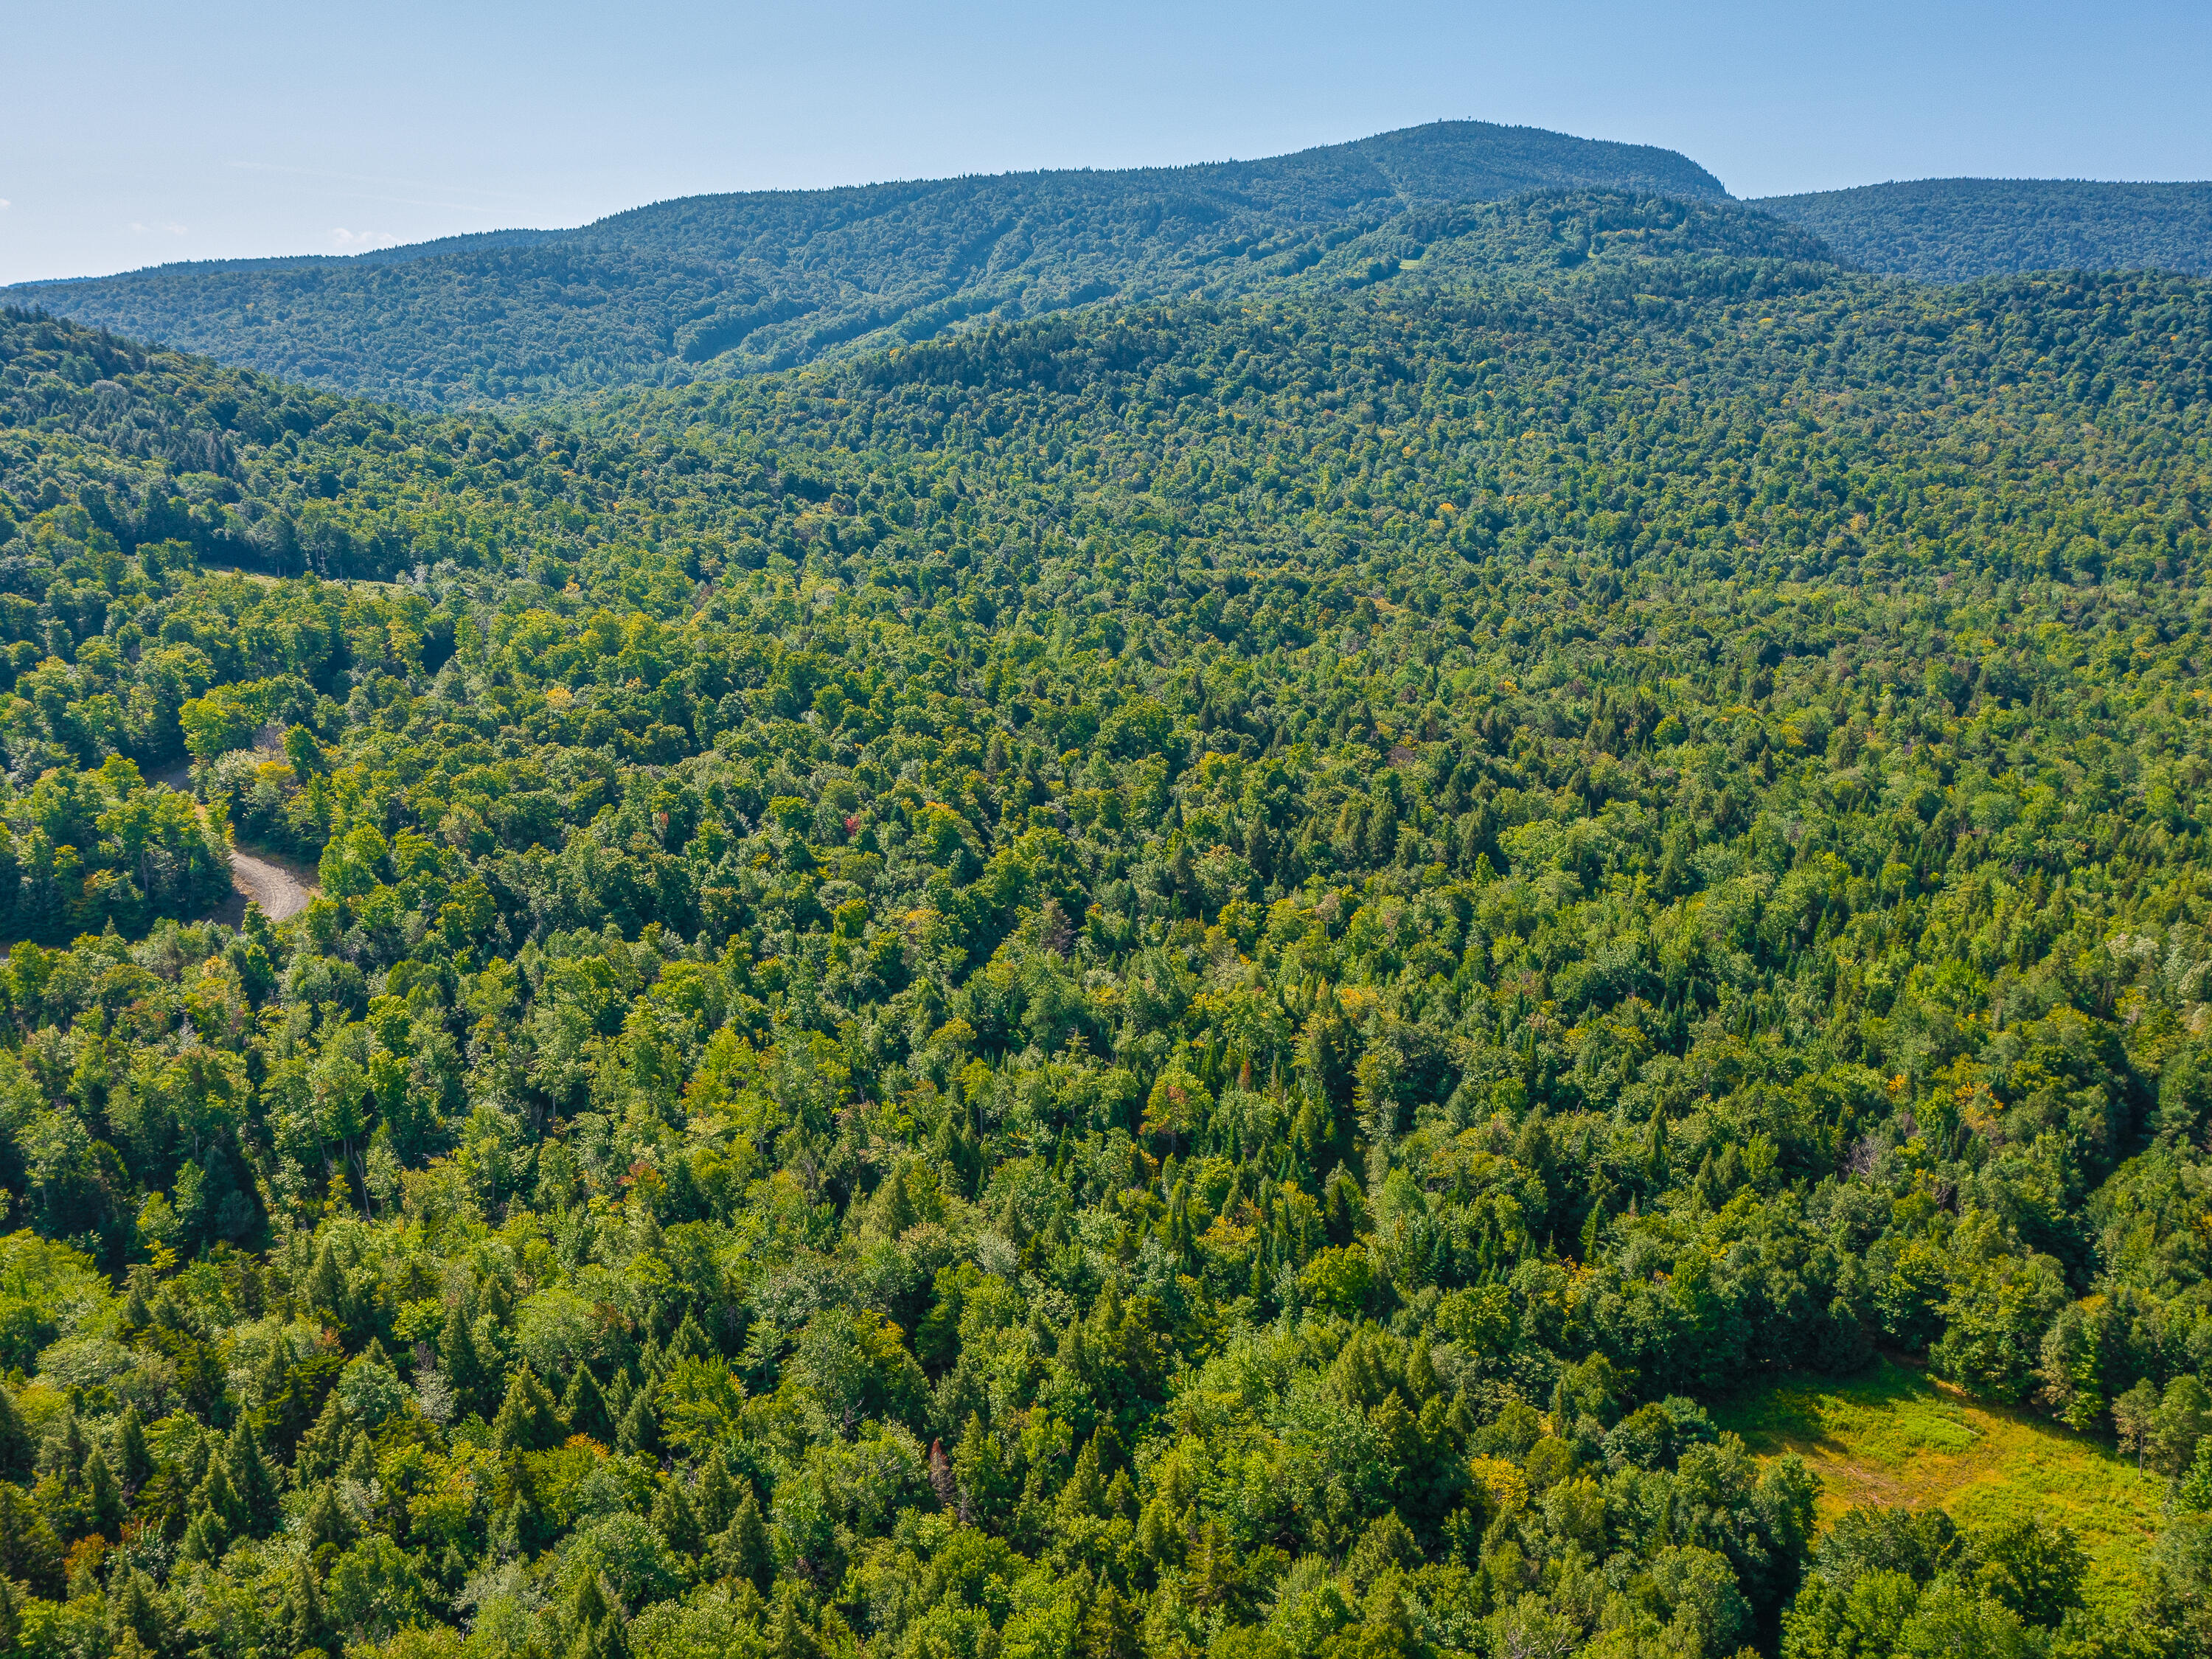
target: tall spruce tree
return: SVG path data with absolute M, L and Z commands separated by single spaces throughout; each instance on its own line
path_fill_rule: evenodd
M 222 1468 L 234 1495 L 240 1517 L 238 1528 L 252 1536 L 266 1536 L 282 1520 L 279 1484 L 262 1451 L 250 1416 L 241 1416 L 228 1441 Z
M 562 1413 L 572 1433 L 583 1435 L 606 1445 L 611 1445 L 616 1437 L 616 1423 L 608 1412 L 607 1404 L 588 1366 L 578 1364 L 562 1401 Z

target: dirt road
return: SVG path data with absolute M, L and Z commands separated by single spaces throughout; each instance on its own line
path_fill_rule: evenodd
M 257 903 L 271 921 L 281 921 L 299 914 L 319 890 L 315 872 L 296 861 L 272 855 L 259 856 L 233 849 L 231 863 L 239 920 L 242 920 L 246 899 Z
M 319 891 L 319 874 L 313 866 L 276 854 L 252 854 L 234 848 L 231 854 L 233 894 L 213 911 L 212 917 L 234 927 L 242 924 L 248 901 L 258 904 L 272 922 L 297 915 Z M 185 793 L 191 793 L 190 765 L 181 764 L 152 775 L 149 781 Z

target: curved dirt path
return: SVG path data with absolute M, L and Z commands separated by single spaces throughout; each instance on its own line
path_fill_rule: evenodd
M 242 921 L 245 899 L 258 904 L 271 921 L 282 921 L 301 913 L 319 890 L 315 873 L 294 860 L 271 856 L 258 856 L 234 849 L 230 857 L 234 887 L 240 899 L 238 907 Z
M 230 857 L 233 893 L 213 911 L 211 917 L 234 927 L 242 926 L 248 902 L 258 904 L 270 921 L 281 921 L 301 913 L 320 891 L 319 873 L 313 866 L 280 854 L 248 853 L 234 846 Z M 147 781 L 188 795 L 192 794 L 189 763 L 154 773 Z

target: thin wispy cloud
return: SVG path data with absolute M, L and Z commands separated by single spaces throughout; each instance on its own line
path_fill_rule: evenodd
M 472 185 L 448 179 L 428 180 L 359 174 L 285 165 L 249 161 L 232 161 L 228 166 L 236 170 L 277 174 L 392 189 L 441 191 L 510 201 L 524 199 L 519 192 Z M 371 199 L 411 200 L 403 197 Z
M 359 252 L 396 245 L 400 238 L 389 233 L 368 231 L 355 231 L 341 227 L 332 228 L 330 234 L 333 246 L 342 252 Z
M 131 222 L 129 228 L 133 234 L 164 234 L 177 236 L 183 236 L 188 234 L 188 227 L 181 223 L 167 222 L 154 225 L 134 221 Z
M 496 208 L 482 203 L 450 201 L 356 191 L 343 193 L 345 199 L 367 203 L 420 207 L 479 213 L 496 211 Z

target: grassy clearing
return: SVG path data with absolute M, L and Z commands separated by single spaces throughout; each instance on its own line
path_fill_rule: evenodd
M 231 564 L 204 562 L 198 567 L 204 574 L 238 578 L 264 586 L 274 586 L 297 577 L 288 578 L 271 573 Z M 343 578 L 325 578 L 327 586 L 379 592 L 395 591 L 405 586 L 402 581 Z
M 1852 1505 L 1936 1504 L 1962 1523 L 1987 1522 L 2032 1512 L 2075 1528 L 2093 1560 L 2090 1595 L 2101 1601 L 2128 1594 L 2139 1582 L 2142 1562 L 2160 1527 L 2166 1481 L 2106 1447 L 2025 1411 L 1983 1403 L 1914 1368 L 1882 1358 L 1858 1378 L 1795 1378 L 1715 1410 L 1719 1426 L 1736 1432 L 1763 1458 L 1795 1451 L 1804 1457 L 1823 1480 L 1820 1510 L 1823 1523 Z

